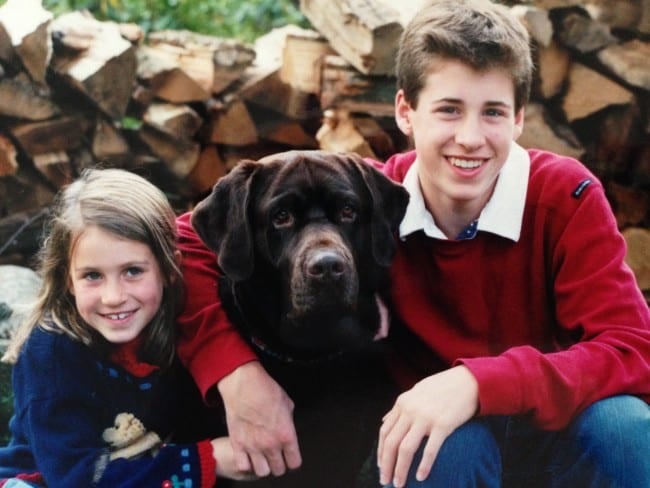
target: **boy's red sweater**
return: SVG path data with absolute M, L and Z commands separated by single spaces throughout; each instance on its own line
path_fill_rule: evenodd
M 562 428 L 581 410 L 600 398 L 628 392 L 650 401 L 650 312 L 629 268 L 624 264 L 625 246 L 600 182 L 576 160 L 541 151 L 529 150 L 531 165 L 521 236 L 518 243 L 486 232 L 479 232 L 473 240 L 447 241 L 429 238 L 419 231 L 400 241 L 392 268 L 392 305 L 396 331 L 405 326 L 419 338 L 414 344 L 395 334 L 396 367 L 409 378 L 405 385 L 453 364 L 466 364 L 479 382 L 480 414 L 531 414 L 540 427 L 551 429 Z M 217 299 L 215 255 L 205 249 L 189 224 L 189 213 L 178 218 L 190 303 L 180 320 L 182 339 L 179 351 L 206 395 L 212 386 L 235 367 L 256 358 L 230 325 Z M 389 177 L 401 183 L 416 153 L 397 154 L 380 167 Z M 416 352 L 424 344 L 426 355 Z

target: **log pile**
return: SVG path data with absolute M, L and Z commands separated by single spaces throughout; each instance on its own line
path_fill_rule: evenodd
M 254 158 L 290 148 L 318 148 L 353 151 L 380 159 L 411 146 L 394 125 L 393 114 L 395 47 L 404 25 L 427 0 L 401 0 L 398 11 L 391 0 L 300 0 L 300 7 L 314 29 L 287 26 L 271 31 L 251 44 L 184 31 L 160 31 L 145 36 L 137 25 L 98 21 L 84 10 L 55 17 L 42 6 L 41 0 L 7 0 L 0 8 L 0 262 L 19 262 L 34 253 L 40 230 L 55 192 L 89 166 L 125 167 L 148 177 L 162 188 L 179 211 L 189 208 L 224 174 L 244 158 Z M 628 240 L 630 259 L 642 289 L 650 292 L 650 63 L 650 0 L 538 0 L 507 3 L 530 31 L 537 70 L 521 145 L 545 148 L 580 158 L 604 181 L 620 227 Z

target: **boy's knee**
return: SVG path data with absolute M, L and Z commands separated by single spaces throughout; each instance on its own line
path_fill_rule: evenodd
M 474 420 L 463 425 L 454 431 L 445 441 L 442 445 L 428 479 L 422 484 L 415 481 L 415 472 L 422 456 L 423 443 L 414 459 L 410 471 L 407 487 L 452 486 L 459 487 L 482 486 L 499 486 L 501 463 L 499 447 L 487 423 L 480 420 Z
M 578 444 L 578 448 L 588 457 L 595 467 L 599 467 L 607 476 L 616 481 L 616 486 L 650 486 L 650 460 L 647 454 L 650 450 L 650 407 L 641 399 L 627 395 L 609 397 L 595 403 L 580 414 L 572 424 L 570 428 Z
M 621 395 L 607 398 L 594 403 L 579 415 L 574 422 L 573 426 L 579 439 L 587 443 L 591 441 L 604 444 L 610 448 L 614 447 L 614 441 L 624 444 L 636 445 L 647 449 L 650 442 L 650 407 L 642 400 L 636 397 L 628 395 Z

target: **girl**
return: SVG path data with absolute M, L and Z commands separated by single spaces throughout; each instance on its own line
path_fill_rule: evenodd
M 242 479 L 244 474 L 236 471 L 229 439 L 225 437 L 188 444 L 162 444 L 182 421 L 179 408 L 186 400 L 174 362 L 174 319 L 183 284 L 176 245 L 175 216 L 164 194 L 143 178 L 122 169 L 86 170 L 80 178 L 60 193 L 40 257 L 42 285 L 33 313 L 17 333 L 2 360 L 13 363 L 14 415 L 10 422 L 12 438 L 8 446 L 0 449 L 0 486 L 98 487 L 132 486 L 136 487 L 213 486 L 217 476 Z

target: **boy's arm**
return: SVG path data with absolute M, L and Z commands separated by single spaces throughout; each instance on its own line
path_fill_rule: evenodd
M 179 326 L 177 348 L 179 357 L 192 375 L 207 403 L 214 403 L 220 393 L 224 403 L 229 434 L 233 445 L 238 466 L 241 471 L 254 471 L 257 476 L 281 475 L 288 469 L 300 467 L 301 459 L 292 417 L 293 403 L 286 393 L 266 372 L 255 355 L 229 321 L 222 307 L 218 292 L 216 255 L 206 247 L 191 227 L 190 213 L 178 216 L 179 247 L 183 255 L 182 262 L 186 292 L 183 310 L 177 321 Z
M 567 425 L 575 415 L 596 401 L 609 396 L 626 393 L 638 395 L 648 402 L 650 394 L 650 312 L 630 270 L 625 263 L 625 245 L 601 186 L 593 183 L 585 192 L 573 213 L 548 234 L 549 264 L 552 268 L 554 303 L 558 332 L 563 329 L 564 336 L 571 335 L 575 342 L 566 349 L 549 353 L 527 346 L 513 347 L 496 357 L 468 358 L 458 361 L 469 368 L 479 383 L 481 414 L 531 413 L 537 424 L 546 429 L 560 429 Z

